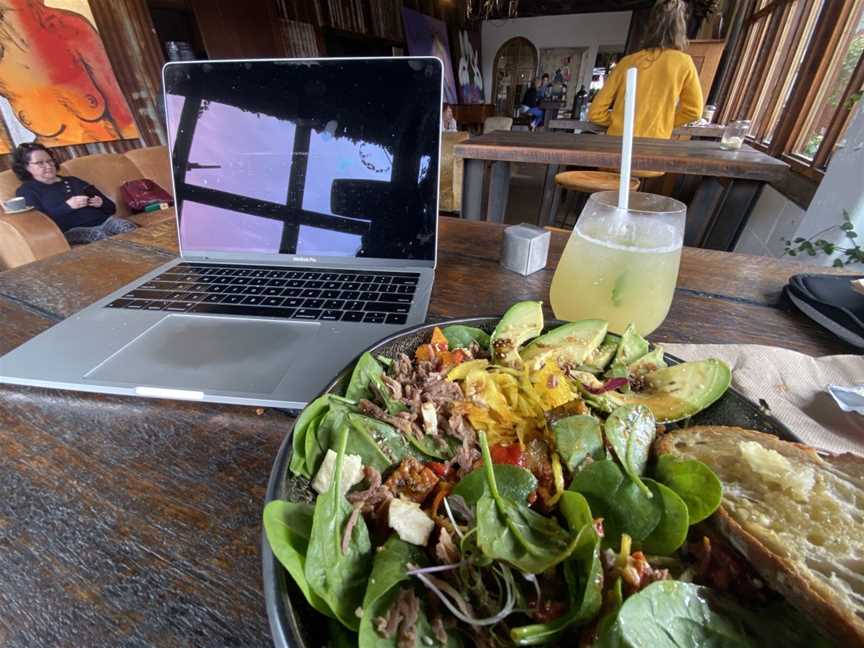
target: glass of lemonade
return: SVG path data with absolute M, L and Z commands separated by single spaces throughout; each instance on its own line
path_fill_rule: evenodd
M 556 318 L 571 321 L 583 319 L 606 319 L 611 332 L 621 333 L 631 321 L 640 335 L 648 335 L 660 326 L 668 313 L 677 281 L 685 225 L 686 205 L 674 199 L 649 193 L 630 192 L 628 210 L 618 209 L 618 192 L 608 191 L 591 194 L 571 234 L 553 277 L 550 293 L 550 301 Z

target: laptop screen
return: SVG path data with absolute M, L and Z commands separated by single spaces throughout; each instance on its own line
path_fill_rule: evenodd
M 164 69 L 165 104 L 172 160 L 182 253 L 292 254 L 309 256 L 433 260 L 435 252 L 442 80 L 441 62 L 431 58 L 280 60 L 169 63 Z

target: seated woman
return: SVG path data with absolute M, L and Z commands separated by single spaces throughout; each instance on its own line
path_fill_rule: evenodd
M 607 134 L 620 136 L 623 131 L 626 71 L 633 66 L 638 69 L 634 126 L 634 136 L 669 139 L 674 128 L 698 119 L 702 115 L 703 99 L 698 73 L 691 57 L 683 51 L 687 48 L 686 29 L 686 6 L 683 0 L 658 0 L 652 9 L 640 51 L 625 57 L 616 65 L 603 87 L 591 102 L 588 114 L 589 121 L 608 127 Z
M 137 226 L 130 221 L 112 216 L 116 209 L 115 204 L 94 186 L 74 176 L 58 176 L 57 171 L 58 166 L 50 151 L 39 143 L 23 143 L 14 150 L 12 167 L 15 174 L 23 183 L 16 192 L 17 196 L 24 197 L 29 205 L 45 213 L 57 224 L 70 244 L 87 243 L 134 230 Z

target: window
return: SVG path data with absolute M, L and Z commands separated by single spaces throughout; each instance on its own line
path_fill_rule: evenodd
M 864 0 L 750 0 L 739 5 L 745 16 L 741 35 L 730 58 L 731 79 L 717 102 L 721 105 L 720 120 L 747 119 L 751 121 L 750 139 L 753 146 L 786 160 L 797 171 L 816 179 L 821 177 L 833 151 L 841 143 L 851 112 L 852 103 L 864 87 Z

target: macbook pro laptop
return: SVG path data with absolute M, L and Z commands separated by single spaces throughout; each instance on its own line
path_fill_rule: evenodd
M 425 320 L 435 267 L 443 66 L 438 58 L 401 58 L 171 62 L 163 68 L 164 94 L 181 256 L 113 293 L 0 358 L 0 382 L 108 393 L 294 408 L 303 407 L 348 362 L 371 343 Z

